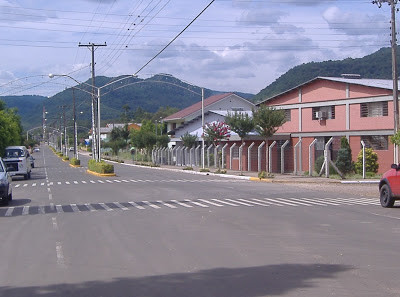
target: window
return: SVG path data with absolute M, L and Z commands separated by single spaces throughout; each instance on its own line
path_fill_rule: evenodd
M 374 136 L 363 136 L 362 135 L 361 140 L 364 141 L 365 145 L 367 148 L 371 148 L 374 150 L 388 150 L 388 136 L 376 135 L 372 135 Z
M 243 111 L 243 108 L 241 107 L 232 107 L 231 110 L 234 111 Z
M 329 119 L 335 119 L 335 106 L 324 106 L 322 107 L 313 107 L 312 110 L 312 120 Z M 321 117 L 322 116 L 324 117 Z
M 286 109 L 285 111 L 284 109 L 285 115 L 285 121 L 287 122 L 291 121 L 291 111 L 290 109 Z
M 384 102 L 379 102 L 361 103 L 360 106 L 360 117 L 373 117 L 388 116 L 388 102 L 386 101 Z

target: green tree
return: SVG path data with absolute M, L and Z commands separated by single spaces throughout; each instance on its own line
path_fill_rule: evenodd
M 236 112 L 233 114 L 228 113 L 227 117 L 225 118 L 227 125 L 229 125 L 230 130 L 233 131 L 238 134 L 238 135 L 241 139 L 242 143 L 244 142 L 244 139 L 254 128 L 255 127 L 253 119 L 246 113 L 240 113 Z
M 230 135 L 229 131 L 229 127 L 226 123 L 217 121 L 217 122 L 210 123 L 206 123 L 204 129 L 204 136 L 205 140 L 210 142 L 215 146 L 219 145 L 222 140 L 229 139 Z
M 374 152 L 372 148 L 365 148 L 365 171 L 368 172 L 373 173 L 377 173 L 378 171 L 379 166 L 378 161 L 378 155 Z M 362 174 L 363 170 L 363 154 L 362 150 L 358 153 L 357 161 L 355 164 L 355 169 L 358 174 Z
M 124 138 L 123 137 L 124 129 L 118 128 L 113 128 L 110 135 L 110 139 L 108 142 L 104 143 L 104 146 L 107 147 L 111 148 L 113 152 L 113 154 L 117 156 L 120 149 L 126 147 L 126 142 Z
M 266 147 L 266 160 L 268 160 L 268 140 L 279 128 L 281 126 L 285 123 L 285 116 L 284 111 L 280 110 L 276 110 L 273 108 L 266 105 L 261 105 L 257 110 L 253 111 L 253 116 L 255 128 L 259 135 L 265 139 Z M 266 170 L 268 173 L 268 166 L 266 166 Z
M 16 109 L 8 109 L 3 101 L 0 101 L 0 155 L 4 156 L 5 147 L 12 145 L 20 145 L 22 142 L 22 128 L 20 118 L 17 113 Z
M 163 135 L 158 135 L 156 138 L 156 145 L 159 147 L 163 147 L 161 148 L 167 147 L 170 140 L 169 136 L 165 134 Z
M 182 141 L 184 146 L 190 148 L 194 146 L 197 140 L 197 135 L 192 135 L 188 132 L 185 133 L 185 134 L 180 137 L 180 138 Z
M 344 174 L 346 174 L 352 172 L 353 170 L 354 165 L 352 161 L 352 154 L 350 146 L 346 137 L 342 137 L 341 140 L 341 147 L 338 152 L 338 155 L 336 161 L 336 165 L 339 170 Z

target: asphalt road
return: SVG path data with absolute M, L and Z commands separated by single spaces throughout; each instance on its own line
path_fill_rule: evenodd
M 400 228 L 400 208 L 382 209 L 377 198 L 354 190 L 347 184 L 338 191 L 330 187 L 264 183 L 129 166 L 122 164 L 115 164 L 116 177 L 108 178 L 88 175 L 85 168 L 71 168 L 44 146 L 40 152 L 34 154 L 36 161 L 31 180 L 15 179 L 13 183 L 13 200 L 8 207 L 0 207 L 0 231 L 2 235 L 0 271 L 0 296 L 102 296 L 106 297 L 129 296 L 163 297 L 190 296 L 252 297 L 265 296 L 400 296 L 398 248 Z M 82 157 L 83 165 L 87 158 Z

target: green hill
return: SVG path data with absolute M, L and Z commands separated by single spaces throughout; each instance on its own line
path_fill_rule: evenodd
M 360 74 L 363 78 L 386 79 L 392 79 L 391 52 L 391 48 L 383 48 L 374 53 L 361 58 L 348 58 L 343 60 L 319 62 L 312 62 L 296 66 L 285 73 L 268 86 L 260 91 L 253 99 L 254 102 L 259 102 L 297 86 L 303 83 L 313 79 L 318 76 L 340 77 L 343 73 L 352 74 Z M 398 64 L 399 66 L 400 55 L 398 51 Z
M 113 121 L 118 121 L 127 107 L 134 113 L 137 109 L 147 112 L 154 113 L 162 107 L 170 107 L 182 109 L 191 105 L 201 100 L 201 88 L 187 84 L 172 76 L 167 75 L 156 75 L 147 79 L 133 78 L 124 79 L 101 89 L 101 115 L 102 123 Z M 91 79 L 84 83 L 73 88 L 69 88 L 49 98 L 38 96 L 8 96 L 0 97 L 0 100 L 6 101 L 7 107 L 16 107 L 19 111 L 25 130 L 42 125 L 42 112 L 44 104 L 47 113 L 47 125 L 55 127 L 59 126 L 62 110 L 60 106 L 65 106 L 67 125 L 72 122 L 73 90 L 74 89 L 76 104 L 76 109 L 78 116 L 78 125 L 89 127 L 91 126 L 91 87 L 86 84 L 91 84 Z M 122 78 L 122 77 L 111 78 L 102 76 L 96 77 L 96 86 L 100 87 Z M 205 89 L 205 98 L 220 92 Z M 250 99 L 255 95 L 251 94 L 237 93 L 247 99 Z

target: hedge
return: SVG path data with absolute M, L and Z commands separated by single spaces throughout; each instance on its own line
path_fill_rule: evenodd
M 75 158 L 73 158 L 70 160 L 70 164 L 76 166 L 80 165 L 80 160 Z
M 91 159 L 88 163 L 88 169 L 91 171 L 102 174 L 107 174 L 114 173 L 114 166 L 111 164 L 104 162 L 105 161 L 98 162 L 95 160 Z

